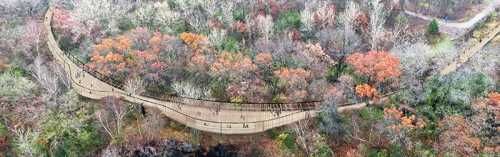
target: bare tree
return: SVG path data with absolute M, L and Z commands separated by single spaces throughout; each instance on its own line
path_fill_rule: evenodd
M 40 55 L 39 54 L 41 39 L 41 35 L 44 33 L 41 25 L 37 22 L 33 20 L 30 20 L 24 27 L 24 31 L 23 38 L 22 38 L 24 42 L 29 43 L 26 45 L 31 45 L 35 47 L 36 55 Z
M 41 56 L 37 56 L 34 61 L 32 65 L 31 70 L 33 72 L 33 76 L 40 84 L 46 91 L 45 99 L 49 101 L 51 101 L 57 95 L 59 91 L 58 78 L 44 65 L 44 61 Z
M 354 27 L 356 19 L 360 11 L 358 5 L 354 2 L 350 1 L 352 2 L 347 3 L 347 6 L 344 12 L 339 18 L 339 19 L 343 26 L 343 45 L 342 47 L 343 51 L 341 55 L 347 55 L 347 53 L 351 53 L 354 49 L 360 45 L 361 45 L 360 40 L 358 36 L 355 31 Z M 336 38 L 338 37 L 333 37 Z
M 144 83 L 142 79 L 143 78 L 136 77 L 134 78 L 128 79 L 125 84 L 125 90 L 126 92 L 131 94 L 136 95 L 142 94 L 145 90 Z
M 379 46 L 379 41 L 384 31 L 384 27 L 385 19 L 387 13 L 384 9 L 384 4 L 380 1 L 382 0 L 371 0 L 370 3 L 370 30 L 371 46 L 371 50 L 378 50 Z
M 52 69 L 54 73 L 62 84 L 63 85 L 67 88 L 69 89 L 71 86 L 71 82 L 70 77 L 72 76 L 68 76 L 68 75 L 65 70 L 60 64 L 52 63 L 51 65 L 51 69 Z
M 263 38 L 268 41 L 272 37 L 273 33 L 273 28 L 274 24 L 273 22 L 273 18 L 269 15 L 263 16 L 265 15 L 258 15 L 253 21 L 254 23 L 252 24 L 256 26 L 259 33 L 262 37 Z
M 312 150 L 311 145 L 311 141 L 310 139 L 312 135 L 312 133 L 309 128 L 310 122 L 311 121 L 310 118 L 307 118 L 303 120 L 297 122 L 292 125 L 292 129 L 295 133 L 297 138 L 297 140 L 301 148 L 305 150 L 306 155 L 310 155 Z
M 27 157 L 34 157 L 36 151 L 32 145 L 34 136 L 36 136 L 36 132 L 32 132 L 30 129 L 26 129 L 21 127 L 16 127 L 8 129 L 14 134 L 16 141 L 15 145 L 18 149 L 20 154 L 19 155 Z
M 139 122 L 140 129 L 139 132 L 143 138 L 143 139 L 147 141 L 154 140 L 160 132 L 161 130 L 165 125 L 165 121 L 162 120 L 162 116 L 161 113 L 153 111 L 152 112 L 148 112 L 152 114 L 148 114 L 143 120 Z
M 121 139 L 124 120 L 126 115 L 132 110 L 129 108 L 133 106 L 125 104 L 124 104 L 122 100 L 120 98 L 114 97 L 107 97 L 103 98 L 103 109 L 95 113 L 101 125 L 109 136 L 110 136 L 114 143 L 119 143 Z

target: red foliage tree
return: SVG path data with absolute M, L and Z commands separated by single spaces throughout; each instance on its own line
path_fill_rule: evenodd
M 370 79 L 374 79 L 378 82 L 381 82 L 388 78 L 395 78 L 399 77 L 401 73 L 399 67 L 400 62 L 399 59 L 386 52 L 378 51 L 369 51 L 367 54 L 355 53 L 347 57 L 346 61 L 355 68 L 356 73 L 370 77 Z

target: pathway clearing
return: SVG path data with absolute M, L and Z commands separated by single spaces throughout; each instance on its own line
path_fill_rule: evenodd
M 500 0 L 495 0 L 492 2 L 481 11 L 472 18 L 467 21 L 463 22 L 451 22 L 440 19 L 438 19 L 434 17 L 428 16 L 410 11 L 406 10 L 404 12 L 409 15 L 415 17 L 419 18 L 423 20 L 430 21 L 435 19 L 438 23 L 441 29 L 441 31 L 449 35 L 452 39 L 456 39 L 460 37 L 473 29 L 477 24 L 485 19 L 499 7 L 500 7 Z
M 493 39 L 495 38 L 498 33 L 500 33 L 500 25 L 497 25 L 495 29 L 489 33 L 489 34 L 486 38 L 481 40 L 481 42 L 477 44 L 470 48 L 465 49 L 463 53 L 459 55 L 458 60 L 457 60 L 450 64 L 446 67 L 442 69 L 439 73 L 442 76 L 446 75 L 456 70 L 457 69 L 466 62 L 473 56 L 478 52 Z

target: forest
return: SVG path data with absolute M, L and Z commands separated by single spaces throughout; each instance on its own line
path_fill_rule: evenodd
M 235 157 L 243 156 L 258 157 L 494 157 L 500 154 L 500 0 L 0 0 L 0 157 L 178 157 L 182 156 Z M 222 131 L 223 122 L 241 121 L 244 129 L 257 129 L 259 124 L 247 124 L 250 120 L 273 121 L 272 117 L 254 116 L 258 113 L 271 114 L 279 119 L 294 111 L 308 115 L 296 120 L 290 118 L 279 124 L 247 134 L 227 133 Z M 178 119 L 176 114 L 152 105 L 151 100 L 177 103 L 180 113 L 197 118 L 201 126 Z M 217 115 L 220 123 L 220 132 L 204 130 Z M 275 105 L 280 111 L 261 109 L 267 104 Z M 109 88 L 115 93 L 101 96 L 99 91 Z M 228 124 L 225 129 L 237 131 L 236 125 Z M 212 105 L 216 112 L 213 117 L 203 119 L 203 115 L 212 115 Z M 242 111 L 248 106 L 261 108 L 249 111 Z M 182 111 L 182 105 L 188 106 L 189 111 Z M 209 108 L 195 111 L 201 105 Z M 241 119 L 231 117 L 241 113 Z M 150 100 L 144 104 L 139 98 Z

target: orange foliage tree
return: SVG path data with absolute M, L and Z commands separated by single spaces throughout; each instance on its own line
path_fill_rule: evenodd
M 500 106 L 500 93 L 496 92 L 492 92 L 488 95 L 489 101 L 489 103 L 495 106 Z
M 398 133 L 404 130 L 419 128 L 423 128 L 426 124 L 424 120 L 420 118 L 418 118 L 414 115 L 407 116 L 403 114 L 403 112 L 395 108 L 384 108 L 384 120 L 388 122 L 387 124 L 387 128 L 391 131 Z
M 198 49 L 200 45 L 203 41 L 206 41 L 207 37 L 206 37 L 202 35 L 195 34 L 193 33 L 184 32 L 180 34 L 179 38 L 193 49 Z
M 373 98 L 377 96 L 376 89 L 367 84 L 363 84 L 356 86 L 356 95 L 359 95 L 357 96 L 362 97 Z
M 386 52 L 380 51 L 369 51 L 368 53 L 364 54 L 359 53 L 355 53 L 347 57 L 346 61 L 355 68 L 355 72 L 359 74 L 368 76 L 370 79 L 374 79 L 378 82 L 381 82 L 388 78 L 395 78 L 399 77 L 401 73 L 399 67 L 400 62 L 399 59 Z
M 237 78 L 247 76 L 256 70 L 257 70 L 257 66 L 253 63 L 250 57 L 242 53 L 236 52 L 238 53 L 228 52 L 223 52 L 218 55 L 216 60 L 210 67 L 210 71 L 217 75 L 227 74 L 231 78 Z
M 101 43 L 94 45 L 89 62 L 88 67 L 110 77 L 115 77 L 115 79 L 122 80 L 128 77 L 134 77 L 141 74 L 143 76 L 147 74 L 162 72 L 166 67 L 166 63 L 162 62 L 159 57 L 161 42 L 173 39 L 173 38 L 167 35 L 163 35 L 160 33 L 156 33 L 151 36 L 147 30 L 141 30 L 145 28 L 136 28 L 136 29 L 127 34 L 121 35 L 114 38 L 107 38 L 102 40 Z M 146 37 L 147 39 L 141 39 Z M 133 46 L 135 45 L 141 45 L 139 46 Z
M 293 69 L 289 68 L 281 68 L 281 69 L 274 71 L 275 77 L 276 75 L 279 79 L 278 87 L 280 88 L 280 93 L 277 98 L 280 101 L 288 102 L 297 101 L 305 101 L 308 96 L 307 85 L 308 87 L 309 82 L 312 78 L 311 72 L 307 70 L 300 68 Z

